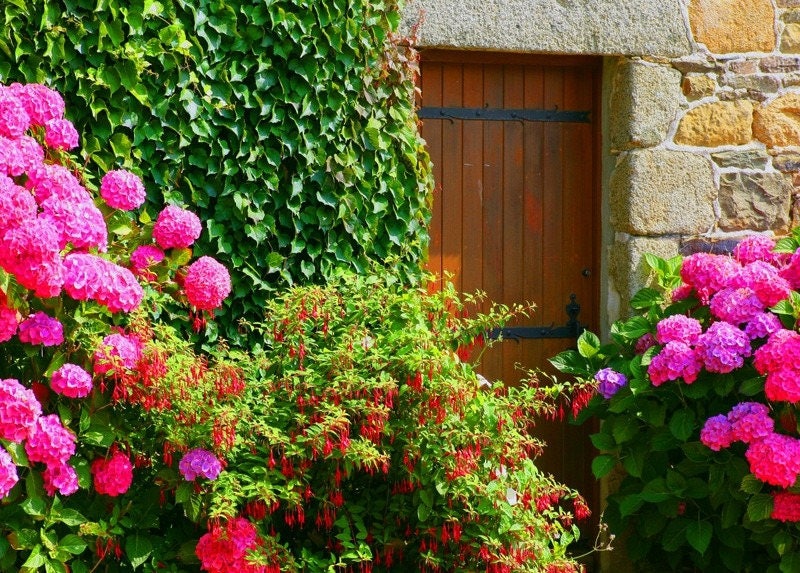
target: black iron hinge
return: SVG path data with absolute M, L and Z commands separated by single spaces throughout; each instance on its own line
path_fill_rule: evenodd
M 418 118 L 423 119 L 474 120 L 493 121 L 556 122 L 583 123 L 591 123 L 590 111 L 575 110 L 515 109 L 440 107 L 423 107 L 418 110 Z
M 580 304 L 577 302 L 575 294 L 570 294 L 570 301 L 565 308 L 568 318 L 566 324 L 559 326 L 532 326 L 510 327 L 495 329 L 489 332 L 488 336 L 492 339 L 514 340 L 517 342 L 522 339 L 538 339 L 553 338 L 576 339 L 586 330 L 586 326 L 580 324 L 578 317 L 580 310 Z

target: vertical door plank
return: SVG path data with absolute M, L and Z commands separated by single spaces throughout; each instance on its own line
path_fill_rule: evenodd
M 462 291 L 471 293 L 483 287 L 483 210 L 484 192 L 483 169 L 483 142 L 484 122 L 470 120 L 458 122 L 463 124 L 463 168 L 462 191 L 463 213 L 462 226 L 463 248 L 462 271 Z M 463 107 L 478 108 L 483 107 L 483 66 L 479 64 L 464 64 L 463 69 Z
M 442 249 L 443 214 L 442 179 L 443 181 L 442 160 L 442 120 L 425 119 L 422 126 L 422 137 L 426 140 L 426 145 L 433 167 L 433 175 L 435 184 L 431 220 L 429 227 L 430 242 L 427 268 L 438 276 L 442 275 L 444 268 L 442 260 L 443 248 Z M 442 64 L 422 61 L 421 66 L 421 106 L 438 107 L 442 106 Z
M 444 271 L 451 273 L 454 284 L 459 291 L 463 291 L 462 276 L 463 255 L 464 249 L 462 231 L 463 132 L 463 121 L 442 120 L 442 142 L 441 207 L 443 215 L 442 259 Z M 441 106 L 460 107 L 463 103 L 463 80 L 462 65 L 457 63 L 442 64 L 442 93 Z

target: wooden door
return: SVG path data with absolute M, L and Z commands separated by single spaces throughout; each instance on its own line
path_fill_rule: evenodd
M 533 316 L 512 326 L 561 326 L 569 321 L 565 308 L 573 294 L 580 307 L 578 321 L 590 329 L 597 330 L 600 206 L 598 195 L 599 60 L 588 58 L 567 58 L 423 50 L 421 60 L 421 129 L 433 162 L 436 185 L 428 269 L 440 274 L 450 272 L 460 292 L 485 291 L 490 300 L 508 304 L 531 301 L 538 306 Z M 597 513 L 596 485 L 589 469 L 593 452 L 588 436 L 590 429 L 561 423 L 540 424 L 540 434 L 549 443 L 539 466 L 583 493 Z M 543 338 L 504 341 L 482 357 L 481 371 L 488 379 L 516 383 L 521 376 L 516 366 L 548 368 L 547 358 L 576 344 L 574 339 Z

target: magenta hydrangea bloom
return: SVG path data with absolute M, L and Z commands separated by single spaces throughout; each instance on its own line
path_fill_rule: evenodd
M 653 385 L 658 386 L 665 382 L 681 378 L 688 384 L 694 383 L 702 367 L 702 362 L 693 348 L 683 342 L 671 341 L 665 345 L 660 352 L 653 357 L 648 367 L 648 375 Z
M 93 300 L 107 307 L 112 312 L 129 312 L 139 306 L 144 294 L 141 286 L 131 271 L 112 262 L 91 254 L 83 253 L 71 253 L 64 259 L 64 289 L 68 295 L 76 300 Z
M 246 519 L 237 517 L 228 521 L 224 527 L 215 526 L 198 540 L 195 551 L 201 563 L 201 567 L 208 573 L 227 573 L 231 571 L 241 571 L 249 573 L 257 573 L 247 559 L 247 553 L 258 546 L 258 536 L 254 526 Z
M 769 312 L 765 312 L 754 315 L 745 327 L 745 332 L 751 340 L 766 338 L 782 329 L 782 324 L 777 316 Z
M 0 291 L 0 342 L 5 342 L 11 339 L 16 334 L 20 320 L 20 316 L 17 310 L 10 307 L 8 304 L 5 294 Z
M 700 441 L 709 448 L 715 451 L 719 451 L 730 446 L 733 441 L 732 428 L 728 418 L 724 415 L 720 414 L 712 417 L 707 420 L 700 432 Z
M 63 331 L 63 325 L 56 319 L 47 315 L 43 312 L 35 312 L 29 316 L 19 324 L 19 338 L 22 342 L 34 345 L 40 344 L 44 346 L 56 346 L 62 344 L 64 340 Z
M 36 199 L 40 204 L 52 196 L 56 196 L 59 200 L 74 203 L 79 203 L 85 201 L 92 201 L 91 195 L 81 184 L 74 174 L 65 167 L 57 164 L 43 164 L 30 169 L 27 174 L 29 178 L 24 185 L 33 192 Z
M 56 91 L 42 84 L 22 84 L 14 83 L 8 87 L 20 100 L 29 116 L 32 124 L 37 125 L 44 126 L 48 120 L 60 118 L 64 116 L 65 108 L 65 104 L 61 95 Z
M 773 509 L 769 518 L 784 522 L 796 522 L 800 521 L 800 494 L 787 491 L 777 491 L 772 493 L 773 499 Z
M 19 443 L 27 439 L 33 431 L 37 420 L 42 414 L 41 407 L 32 390 L 25 387 L 14 379 L 1 379 L 0 384 L 0 438 Z
M 153 228 L 153 238 L 162 249 L 175 248 L 186 248 L 192 245 L 196 239 L 200 236 L 202 229 L 201 223 L 197 215 L 187 210 L 173 205 L 169 205 L 163 209 L 157 218 Z
M 0 180 L 0 211 L 3 215 L 0 219 L 0 238 L 7 231 L 25 224 L 36 219 L 38 210 L 36 201 L 32 194 L 24 188 L 15 184 L 11 180 L 6 177 L 11 184 L 4 184 Z
M 795 482 L 800 471 L 800 442 L 794 438 L 779 434 L 772 434 L 750 444 L 746 452 L 745 456 L 750 466 L 751 473 L 759 480 L 768 484 L 785 488 L 791 487 Z
M 752 351 L 749 338 L 742 330 L 727 322 L 716 322 L 710 326 L 704 334 L 699 338 L 696 348 L 697 354 L 708 372 L 721 373 L 728 373 L 742 366 L 744 362 L 744 358 L 750 356 Z
M 57 229 L 51 222 L 38 218 L 7 231 L 0 242 L 0 267 L 15 276 L 21 286 L 33 290 L 36 296 L 46 298 L 57 296 L 60 292 L 63 281 L 63 269 L 59 249 L 59 234 Z
M 17 177 L 21 175 L 26 171 L 27 159 L 23 151 L 17 143 L 17 141 L 0 136 L 0 172 L 13 177 Z
M 93 369 L 96 374 L 103 374 L 120 367 L 133 370 L 141 357 L 142 353 L 142 345 L 138 338 L 132 335 L 126 335 L 122 333 L 114 333 L 107 336 L 103 339 L 102 343 L 94 353 L 94 364 Z
M 18 97 L 10 90 L 4 86 L 0 86 L 0 135 L 12 138 L 16 138 L 22 135 L 29 129 L 31 121 L 29 116 L 24 106 Z
M 75 452 L 76 436 L 69 430 L 63 426 L 57 413 L 39 417 L 29 438 L 25 443 L 25 450 L 29 461 L 57 465 L 66 463 Z
M 745 402 L 737 404 L 733 407 L 727 416 L 727 419 L 731 426 L 732 436 L 735 441 L 741 441 L 748 444 L 754 441 L 765 437 L 773 433 L 775 424 L 773 419 L 769 416 L 769 409 L 765 404 L 754 402 Z
M 108 205 L 114 208 L 127 211 L 135 209 L 139 207 L 144 203 L 146 196 L 144 185 L 138 176 L 126 170 L 119 169 L 107 172 L 102 179 L 100 189 L 100 193 L 102 197 Z
M 55 118 L 48 120 L 45 124 L 45 144 L 49 147 L 64 150 L 68 150 L 76 148 L 79 142 L 79 135 L 72 122 L 66 119 Z
M 91 469 L 95 489 L 98 493 L 114 497 L 123 494 L 128 491 L 133 479 L 133 468 L 129 458 L 119 451 L 116 451 L 111 455 L 110 459 L 98 458 L 92 462 Z
M 643 335 L 636 341 L 635 345 L 634 350 L 636 354 L 643 354 L 650 348 L 657 345 L 657 341 L 654 335 L 648 332 Z
M 702 332 L 702 326 L 698 320 L 684 315 L 672 315 L 660 320 L 656 326 L 656 338 L 659 344 L 663 345 L 673 341 L 682 342 L 689 345 L 695 345 Z
M 776 245 L 775 241 L 765 235 L 755 234 L 745 238 L 737 244 L 733 251 L 733 255 L 735 259 L 744 265 L 757 261 L 764 261 L 771 264 L 775 262 L 775 255 L 773 251 Z
M 17 468 L 8 452 L 4 448 L 0 448 L 0 499 L 5 498 L 18 481 Z
M 789 363 L 769 372 L 766 377 L 764 389 L 767 399 L 774 402 L 778 402 L 783 401 L 793 403 L 800 402 L 800 366 L 795 363 Z
M 800 288 L 800 249 L 798 249 L 791 257 L 788 264 L 779 271 L 779 275 L 786 280 L 792 289 L 796 289 Z
M 765 306 L 770 307 L 789 297 L 791 290 L 789 283 L 785 278 L 781 276 L 777 268 L 763 261 L 756 261 L 745 266 L 731 281 L 731 286 L 749 288 Z
M 53 496 L 57 492 L 65 496 L 71 495 L 79 490 L 79 485 L 77 473 L 73 467 L 67 463 L 61 464 L 48 464 L 42 474 L 44 488 L 48 495 Z
M 725 288 L 717 292 L 711 299 L 710 304 L 711 314 L 720 319 L 733 325 L 739 325 L 749 321 L 755 316 L 761 313 L 765 310 L 765 306 L 757 296 L 754 291 L 749 288 L 744 287 L 742 288 Z
M 28 135 L 23 135 L 15 140 L 20 156 L 22 166 L 25 172 L 27 172 L 41 165 L 44 160 L 44 150 L 37 140 Z
M 52 222 L 59 232 L 59 249 L 64 249 L 70 242 L 76 249 L 85 250 L 94 248 L 102 252 L 107 251 L 107 227 L 102 213 L 89 198 L 87 193 L 87 200 L 76 202 L 61 199 L 55 196 L 51 196 L 41 204 L 42 211 L 41 217 Z
M 755 351 L 753 364 L 758 372 L 763 375 L 783 368 L 788 364 L 800 364 L 800 335 L 795 331 L 782 328 L 770 336 L 765 344 Z
M 201 476 L 209 480 L 213 480 L 217 478 L 222 469 L 222 465 L 218 458 L 211 452 L 200 448 L 195 448 L 186 452 L 179 463 L 179 470 L 186 481 L 194 481 Z
M 156 277 L 151 273 L 147 269 L 151 266 L 159 263 L 164 260 L 165 254 L 163 250 L 154 245 L 139 245 L 131 254 L 130 259 L 132 271 L 137 275 L 146 279 Z
M 681 277 L 686 284 L 692 286 L 702 302 L 706 304 L 712 295 L 728 285 L 729 280 L 740 270 L 741 265 L 729 256 L 704 253 L 696 253 L 686 257 L 683 261 L 680 273 Z
M 81 367 L 75 364 L 67 363 L 56 370 L 51 376 L 50 385 L 53 390 L 58 394 L 71 398 L 81 398 L 86 396 L 92 391 L 93 385 L 91 375 Z
M 605 399 L 609 399 L 619 391 L 623 387 L 627 384 L 627 378 L 621 373 L 617 372 L 610 368 L 605 368 L 595 373 L 594 378 L 598 383 L 598 391 Z
M 184 289 L 189 303 L 200 310 L 213 310 L 220 307 L 223 301 L 231 291 L 231 282 L 230 275 L 226 267 L 211 257 L 203 256 L 189 266 L 184 281 Z

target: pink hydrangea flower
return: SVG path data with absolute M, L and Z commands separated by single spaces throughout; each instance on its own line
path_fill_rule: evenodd
M 98 458 L 92 462 L 91 469 L 95 489 L 98 493 L 111 496 L 117 496 L 127 492 L 132 482 L 133 476 L 133 468 L 129 458 L 119 451 L 115 451 L 111 456 L 110 459 Z
M 255 573 L 264 569 L 251 564 L 247 559 L 248 552 L 258 547 L 259 543 L 258 535 L 253 525 L 246 519 L 238 517 L 228 521 L 225 526 L 213 526 L 210 531 L 199 539 L 195 550 L 203 569 L 209 573 L 226 573 L 230 571 L 240 571 L 244 573 Z
M 764 389 L 767 399 L 774 402 L 779 402 L 783 401 L 793 403 L 800 402 L 800 367 L 794 363 L 789 363 L 769 372 L 766 377 Z
M 100 193 L 102 197 L 108 205 L 114 208 L 127 211 L 135 209 L 139 207 L 144 203 L 146 196 L 144 185 L 139 177 L 129 171 L 120 169 L 107 172 L 102 179 L 100 189 Z
M 753 364 L 758 372 L 763 375 L 783 368 L 787 364 L 800 364 L 800 335 L 796 331 L 785 329 L 781 329 L 771 335 L 765 344 L 755 351 Z
M 142 355 L 142 345 L 138 338 L 132 335 L 126 335 L 122 333 L 114 333 L 107 336 L 103 339 L 102 343 L 94 353 L 94 372 L 97 374 L 103 374 L 121 367 L 127 369 L 131 369 L 135 368 Z
M 786 280 L 792 289 L 796 289 L 800 288 L 800 248 L 790 257 L 788 264 L 779 271 L 779 275 Z
M 750 288 L 756 296 L 765 306 L 770 307 L 789 297 L 791 290 L 789 283 L 785 278 L 781 276 L 777 268 L 763 261 L 756 261 L 743 267 L 731 281 L 731 286 Z
M 130 257 L 131 265 L 135 271 L 140 271 L 145 269 L 152 265 L 157 264 L 164 260 L 165 256 L 164 251 L 158 247 L 153 245 L 139 245 L 133 252 Z
M 107 228 L 103 215 L 89 198 L 87 193 L 87 200 L 78 202 L 63 200 L 55 196 L 51 196 L 41 204 L 42 211 L 41 217 L 52 222 L 59 232 L 59 249 L 64 249 L 70 242 L 76 249 L 85 250 L 94 248 L 102 252 L 107 251 Z
M 49 147 L 64 150 L 68 150 L 76 148 L 79 142 L 79 135 L 72 122 L 66 119 L 55 118 L 48 120 L 45 124 L 45 144 Z
M 173 248 L 185 248 L 191 246 L 201 233 L 202 227 L 199 218 L 192 212 L 173 205 L 169 205 L 163 209 L 157 218 L 153 228 L 153 237 L 160 247 L 164 249 Z
M 50 384 L 51 388 L 58 394 L 71 398 L 81 398 L 86 396 L 92 391 L 93 385 L 91 375 L 78 365 L 66 363 L 54 372 L 51 377 Z
M 16 334 L 20 320 L 20 315 L 18 311 L 9 306 L 4 292 L 0 291 L 0 342 L 5 342 L 11 339 Z
M 189 303 L 200 310 L 213 310 L 220 307 L 223 301 L 231 291 L 231 280 L 227 268 L 209 256 L 203 256 L 188 267 L 184 283 L 184 289 Z
M 67 168 L 57 164 L 43 164 L 27 171 L 28 179 L 24 185 L 33 192 L 37 202 L 42 203 L 52 196 L 56 196 L 59 200 L 74 203 L 92 201 L 91 195 L 74 175 Z
M 60 118 L 64 116 L 65 108 L 65 104 L 61 95 L 56 91 L 48 87 L 41 84 L 19 84 L 15 83 L 8 86 L 20 100 L 29 116 L 32 124 L 37 125 L 44 126 L 48 120 Z
M 13 228 L 19 227 L 31 221 L 35 220 L 37 216 L 38 208 L 36 201 L 31 193 L 24 188 L 13 183 L 13 181 L 6 185 L 0 184 L 0 213 L 4 214 L 0 219 L 0 238 L 7 231 Z
M 57 413 L 39 417 L 29 438 L 25 443 L 25 450 L 30 462 L 42 462 L 49 465 L 64 465 L 75 452 L 76 436 L 69 430 L 63 426 Z
M 709 448 L 715 451 L 719 451 L 730 446 L 733 441 L 732 428 L 730 423 L 725 415 L 720 414 L 712 417 L 707 420 L 700 432 L 700 441 Z
M 796 522 L 800 521 L 800 495 L 787 491 L 777 491 L 772 493 L 773 499 L 773 508 L 770 518 L 784 522 Z
M 81 253 L 71 253 L 64 259 L 64 289 L 68 295 L 76 300 L 93 300 L 107 307 L 112 312 L 129 312 L 139 306 L 144 294 L 142 288 L 131 271 L 112 262 L 91 254 Z
M 796 439 L 780 434 L 772 434 L 750 444 L 746 452 L 745 456 L 750 466 L 751 473 L 759 480 L 768 484 L 785 488 L 791 487 L 795 482 L 800 471 L 800 442 Z
M 56 346 L 62 344 L 64 340 L 62 324 L 56 319 L 47 315 L 43 312 L 35 312 L 22 321 L 19 326 L 19 338 L 22 342 L 35 345 L 40 344 L 44 346 Z
M 79 490 L 79 485 L 77 473 L 73 467 L 67 463 L 61 464 L 48 464 L 42 474 L 44 488 L 48 495 L 54 496 L 57 491 L 62 495 L 67 496 L 71 495 Z
M 728 373 L 742 366 L 744 362 L 744 358 L 750 356 L 752 351 L 749 337 L 741 330 L 728 322 L 716 322 L 710 326 L 704 334 L 699 338 L 696 348 L 697 354 L 708 372 L 721 373 Z
M 701 301 L 706 304 L 712 295 L 728 285 L 728 281 L 740 270 L 741 265 L 729 256 L 704 253 L 697 253 L 687 256 L 683 261 L 680 273 L 681 277 L 686 284 L 692 286 L 697 293 Z
M 702 368 L 702 362 L 693 348 L 683 342 L 672 341 L 667 343 L 661 351 L 653 357 L 648 368 L 648 375 L 653 385 L 658 386 L 665 382 L 682 378 L 688 384 L 693 383 Z
M 30 118 L 22 103 L 19 99 L 13 92 L 4 86 L 0 86 L 0 135 L 12 138 L 17 138 L 24 134 L 30 127 Z
M 636 341 L 634 350 L 636 354 L 643 354 L 650 348 L 657 345 L 657 341 L 654 335 L 648 332 L 643 335 Z
M 11 457 L 4 448 L 0 448 L 0 499 L 5 498 L 18 481 L 17 469 Z
M 209 480 L 213 480 L 217 478 L 222 469 L 222 465 L 218 458 L 211 452 L 200 448 L 195 448 L 186 452 L 179 463 L 179 471 L 186 481 L 194 481 L 201 476 Z
M 766 437 L 773 433 L 774 429 L 774 421 L 769 414 L 769 409 L 765 404 L 754 402 L 745 402 L 735 405 L 727 415 L 727 419 L 730 424 L 732 436 L 734 441 L 741 441 L 748 444 L 756 440 Z
M 21 165 L 25 172 L 27 172 L 43 164 L 45 154 L 44 150 L 37 140 L 28 135 L 23 135 L 15 140 L 20 156 Z
M 735 259 L 744 265 L 757 261 L 764 261 L 771 264 L 775 262 L 775 255 L 773 251 L 776 245 L 775 241 L 765 235 L 755 234 L 745 238 L 737 244 L 733 251 L 733 255 Z
M 656 326 L 657 333 L 656 336 L 658 343 L 663 345 L 669 342 L 674 341 L 682 342 L 689 345 L 695 345 L 702 332 L 702 326 L 698 320 L 684 315 L 673 315 L 663 318 Z
M 0 438 L 19 443 L 27 439 L 34 429 L 37 420 L 42 414 L 41 407 L 32 390 L 25 387 L 14 379 L 1 379 L 0 384 Z
M 57 229 L 51 222 L 38 218 L 23 225 L 8 230 L 0 241 L 0 266 L 15 277 L 23 287 L 34 290 L 36 296 L 46 298 L 56 296 L 60 293 L 63 282 L 63 271 L 59 248 L 59 234 Z
M 27 159 L 22 150 L 15 140 L 0 136 L 0 172 L 9 175 L 13 177 L 17 177 L 21 175 L 26 171 Z
M 765 310 L 765 306 L 756 295 L 754 291 L 749 288 L 744 287 L 742 288 L 725 288 L 719 291 L 711 298 L 710 305 L 711 314 L 716 317 L 733 325 L 738 325 L 747 322 Z
M 766 338 L 783 328 L 782 324 L 777 316 L 769 312 L 765 312 L 754 315 L 745 327 L 745 332 L 751 340 Z

